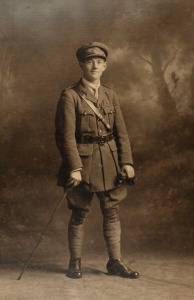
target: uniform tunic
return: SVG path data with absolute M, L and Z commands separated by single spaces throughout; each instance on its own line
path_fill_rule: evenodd
M 62 164 L 58 176 L 58 185 L 64 186 L 68 179 L 71 171 L 82 168 L 82 183 L 78 186 L 92 192 L 98 192 L 110 190 L 118 187 L 117 176 L 121 166 L 127 164 L 133 164 L 130 143 L 118 100 L 114 91 L 104 86 L 100 85 L 98 99 L 96 99 L 89 89 L 85 88 L 81 79 L 77 84 L 63 91 L 59 100 L 57 107 L 55 123 L 56 123 L 56 141 L 62 157 Z M 113 131 L 114 139 L 102 145 L 98 144 L 80 143 L 80 136 L 99 136 L 110 133 L 106 127 L 84 100 L 82 97 L 83 95 L 87 99 L 93 102 L 103 116 L 110 125 Z

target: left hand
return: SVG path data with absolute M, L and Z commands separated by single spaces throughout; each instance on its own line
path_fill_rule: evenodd
M 135 177 L 135 173 L 134 168 L 130 165 L 125 165 L 121 167 L 121 171 L 127 175 L 127 177 L 131 178 Z

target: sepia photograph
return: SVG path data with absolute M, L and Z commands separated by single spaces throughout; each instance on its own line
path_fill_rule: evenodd
M 100 300 L 192 300 L 194 296 L 194 139 L 194 41 L 193 37 L 194 19 L 194 2 L 190 0 L 40 0 L 0 0 L 0 225 L 0 277 L 0 300 Z

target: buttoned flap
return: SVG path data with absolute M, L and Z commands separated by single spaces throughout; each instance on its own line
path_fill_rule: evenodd
M 105 114 L 111 114 L 115 113 L 115 110 L 113 105 L 107 105 L 103 107 Z
M 119 150 L 118 149 L 116 143 L 114 139 L 113 139 L 108 142 L 108 143 L 112 152 Z
M 80 156 L 91 156 L 93 152 L 93 144 L 77 144 L 77 148 Z
M 94 116 L 95 114 L 93 110 L 89 107 L 81 107 L 79 110 L 79 114 L 84 115 L 82 116 L 90 115 Z

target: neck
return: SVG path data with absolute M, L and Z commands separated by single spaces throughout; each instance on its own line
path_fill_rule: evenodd
M 97 85 L 99 84 L 99 80 L 93 80 L 95 81 L 90 81 L 92 84 Z

